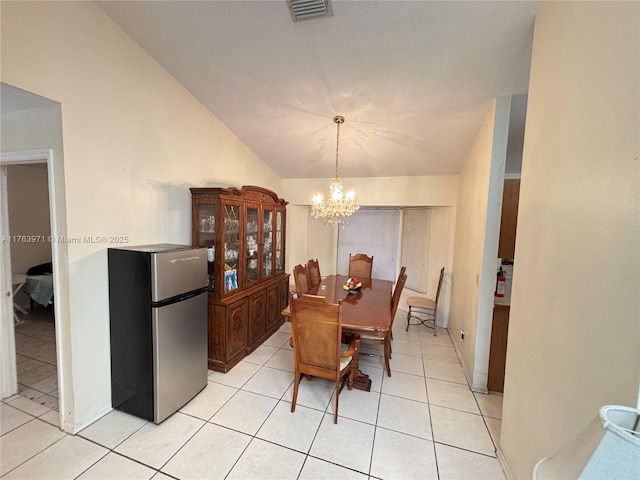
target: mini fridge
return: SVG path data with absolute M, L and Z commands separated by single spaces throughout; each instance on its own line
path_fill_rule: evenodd
M 159 244 L 108 249 L 111 366 L 112 407 L 158 424 L 182 407 L 207 385 L 207 250 L 184 245 Z

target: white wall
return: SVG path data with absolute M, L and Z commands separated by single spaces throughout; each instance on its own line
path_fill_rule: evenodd
M 91 2 L 6 2 L 2 4 L 1 35 L 1 81 L 59 102 L 62 113 L 65 198 L 60 199 L 66 206 L 66 232 L 69 237 L 100 236 L 127 236 L 131 245 L 161 242 L 190 244 L 190 186 L 257 184 L 280 193 L 280 178 Z M 69 316 L 61 327 L 70 338 L 66 356 L 73 361 L 71 369 L 61 380 L 69 400 L 62 415 L 65 430 L 76 431 L 110 407 L 109 327 L 106 244 L 81 243 L 68 245 L 68 273 L 63 286 L 69 298 Z
M 640 257 L 638 200 L 640 196 L 640 117 L 639 32 L 640 4 L 636 2 L 542 2 L 536 20 L 525 138 L 509 334 L 500 447 L 515 478 L 531 478 L 533 466 L 540 459 L 555 452 L 582 431 L 597 414 L 599 407 L 608 404 L 637 405 L 640 379 Z

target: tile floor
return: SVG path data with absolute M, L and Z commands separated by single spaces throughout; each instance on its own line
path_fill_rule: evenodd
M 16 364 L 18 379 L 18 395 L 24 399 L 30 399 L 45 408 L 58 411 L 58 390 L 55 327 L 52 305 L 46 308 L 36 304 L 33 309 L 26 314 L 19 314 L 20 324 L 15 325 L 16 355 Z M 43 409 L 38 407 L 38 411 Z
M 293 353 L 289 345 L 290 332 L 288 323 L 226 375 L 210 371 L 207 387 L 183 408 L 159 426 L 114 410 L 74 436 L 59 431 L 57 413 L 52 405 L 16 395 L 1 402 L 0 475 L 2 479 L 290 479 L 505 479 L 495 453 L 501 422 L 502 397 L 498 394 L 484 395 L 470 392 L 446 330 L 439 330 L 436 337 L 423 326 L 413 326 L 405 333 L 404 312 L 399 311 L 394 327 L 392 378 L 384 375 L 382 359 L 361 356 L 361 367 L 373 380 L 371 393 L 344 389 L 340 397 L 339 424 L 333 425 L 332 383 L 317 378 L 302 381 L 295 413 L 291 413 Z

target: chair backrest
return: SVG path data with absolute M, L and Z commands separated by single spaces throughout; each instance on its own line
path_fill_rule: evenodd
M 297 264 L 294 268 L 293 273 L 297 296 L 300 297 L 308 292 L 311 286 L 310 283 L 308 270 L 306 265 Z
M 310 259 L 307 263 L 307 267 L 309 275 L 310 285 L 313 287 L 318 286 L 321 280 L 321 276 L 319 267 L 319 263 L 317 259 Z
M 397 282 L 392 296 L 391 305 L 391 315 L 390 322 L 392 326 L 398 307 L 402 291 L 406 282 L 407 276 L 404 272 L 400 276 Z
M 310 373 L 308 367 L 329 370 L 334 370 L 339 377 L 340 369 L 341 341 L 342 331 L 342 305 L 329 303 L 324 297 L 305 294 L 300 297 L 291 300 L 291 326 L 295 361 L 305 372 Z M 312 375 L 322 374 L 319 372 Z
M 354 255 L 350 254 L 349 257 L 349 270 L 348 277 L 356 277 L 359 279 L 370 279 L 372 275 L 373 256 L 370 257 L 365 254 L 359 253 Z
M 446 268 L 442 267 L 440 273 L 439 280 L 435 300 L 436 310 L 438 304 L 439 298 L 441 291 L 443 280 L 445 269 Z
M 406 266 L 402 266 L 399 274 L 398 279 L 400 279 L 400 277 L 406 273 Z

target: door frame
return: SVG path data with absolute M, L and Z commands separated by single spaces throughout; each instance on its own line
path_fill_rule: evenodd
M 54 240 L 61 237 L 62 233 L 59 228 L 57 203 L 56 178 L 53 149 L 40 149 L 0 153 L 0 167 L 2 171 L 2 187 L 0 213 L 0 228 L 3 236 L 9 235 L 9 213 L 7 202 L 6 168 L 10 165 L 23 165 L 41 163 L 46 163 L 47 167 L 51 236 L 50 240 L 52 252 L 54 298 L 62 298 L 61 290 L 60 243 Z M 15 333 L 12 315 L 2 315 L 0 330 L 3 339 L 0 345 L 0 374 L 2 378 L 1 390 L 2 399 L 17 393 L 17 375 L 15 349 Z M 65 410 L 64 405 L 64 374 L 62 348 L 63 338 L 61 324 L 61 302 L 54 302 L 53 306 L 56 323 L 56 349 L 59 399 L 60 425 L 62 425 L 62 414 Z M 3 289 L 8 288 L 12 289 L 10 258 L 10 242 L 2 242 L 2 255 L 10 260 L 3 261 L 0 273 Z M 2 311 L 13 310 L 13 297 L 2 294 L 0 300 Z
M 0 330 L 1 334 L 0 349 L 0 357 L 1 399 L 17 393 L 17 373 L 16 366 L 13 303 L 13 286 L 11 268 L 10 243 L 6 239 L 10 234 L 8 226 L 7 189 L 7 167 L 3 165 L 0 168 L 0 232 L 2 239 L 0 246 L 0 257 L 2 268 L 0 273 L 2 289 L 2 295 L 0 295 L 1 321 Z

